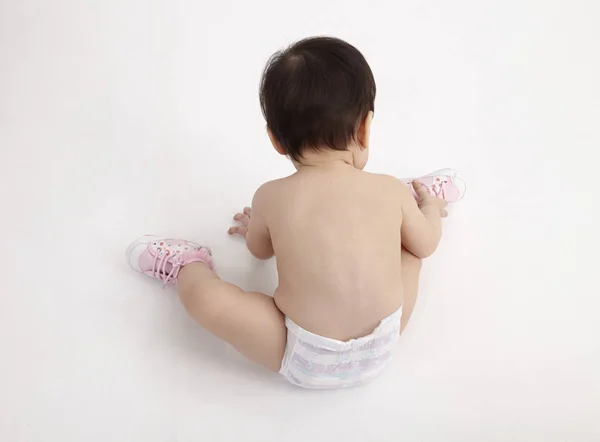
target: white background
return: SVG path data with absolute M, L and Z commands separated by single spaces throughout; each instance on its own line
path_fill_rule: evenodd
M 600 327 L 598 153 L 600 145 L 600 6 L 597 1 L 503 0 L 348 1 L 332 0 L 275 1 L 111 0 L 0 0 L 0 266 L 0 440 L 5 441 L 377 441 L 600 441 Z M 370 170 L 400 176 L 422 174 L 445 166 L 460 169 L 468 183 L 467 198 L 453 207 L 438 254 L 425 263 L 419 303 L 389 371 L 362 389 L 314 393 L 297 389 L 243 359 L 189 320 L 173 292 L 129 270 L 122 255 L 129 241 L 146 232 L 182 236 L 212 246 L 221 276 L 245 288 L 272 292 L 277 282 L 274 265 L 253 260 L 242 243 L 226 236 L 232 213 L 250 202 L 254 190 L 263 182 L 293 170 L 268 144 L 256 94 L 261 71 L 271 53 L 298 38 L 318 34 L 336 35 L 355 44 L 371 63 L 378 85 Z

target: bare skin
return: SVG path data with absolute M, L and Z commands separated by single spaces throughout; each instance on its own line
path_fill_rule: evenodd
M 254 195 L 252 206 L 233 216 L 240 225 L 229 229 L 230 234 L 243 236 L 250 252 L 259 259 L 277 258 L 279 285 L 273 298 L 262 293 L 248 292 L 219 279 L 217 275 L 201 263 L 192 263 L 182 268 L 178 277 L 178 294 L 189 314 L 205 329 L 227 342 L 248 358 L 274 371 L 279 371 L 285 351 L 287 334 L 285 316 L 312 333 L 343 341 L 372 333 L 381 320 L 402 306 L 402 329 L 407 325 L 417 297 L 421 260 L 435 252 L 441 236 L 441 218 L 447 216 L 446 202 L 431 196 L 417 181 L 413 182 L 419 203 L 401 181 L 389 176 L 370 174 L 363 171 L 368 159 L 370 130 L 373 115 L 370 111 L 359 125 L 353 141 L 343 152 L 325 148 L 305 151 L 301 162 L 294 162 L 297 172 L 289 177 L 263 184 Z M 270 131 L 269 136 L 276 152 L 286 153 Z
M 311 152 L 307 154 L 294 175 L 264 184 L 255 194 L 252 209 L 247 208 L 233 218 L 241 224 L 230 229 L 229 233 L 245 237 L 249 251 L 260 260 L 277 256 L 279 285 L 273 297 L 254 292 L 250 293 L 221 280 L 203 264 L 194 263 L 184 267 L 177 278 L 180 299 L 192 317 L 207 330 L 229 343 L 248 358 L 274 371 L 278 371 L 284 355 L 287 332 L 284 321 L 286 315 L 305 330 L 342 341 L 370 334 L 382 319 L 403 306 L 402 329 L 407 325 L 417 297 L 421 260 L 435 251 L 441 235 L 441 217 L 446 216 L 445 202 L 429 195 L 418 183 L 414 183 L 419 199 L 418 205 L 407 187 L 395 178 L 363 172 L 357 165 L 363 146 L 351 146 L 348 151 Z

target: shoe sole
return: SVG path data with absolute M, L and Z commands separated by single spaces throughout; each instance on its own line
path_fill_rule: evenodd
M 426 175 L 424 175 L 428 177 L 440 175 L 443 176 L 448 176 L 453 178 L 457 178 L 459 173 L 457 170 L 448 168 L 447 168 L 432 172 Z
M 125 252 L 127 262 L 134 271 L 141 272 L 131 262 L 132 251 L 139 245 L 148 243 L 158 239 L 165 238 L 155 235 L 143 235 L 132 242 L 127 248 Z

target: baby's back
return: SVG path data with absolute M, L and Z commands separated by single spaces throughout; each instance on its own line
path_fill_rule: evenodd
M 275 300 L 279 308 L 297 324 L 313 333 L 341 340 L 356 338 L 370 333 L 383 319 L 402 305 L 401 264 L 401 235 L 402 212 L 398 196 L 398 182 L 390 177 L 370 174 L 349 167 L 333 170 L 309 169 L 270 184 L 270 199 L 267 223 L 277 259 L 279 278 L 279 286 L 275 294 Z

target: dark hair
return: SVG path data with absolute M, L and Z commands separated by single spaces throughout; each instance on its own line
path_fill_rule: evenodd
M 315 37 L 302 40 L 273 55 L 265 67 L 260 86 L 260 103 L 268 128 L 284 150 L 293 160 L 300 161 L 304 150 L 326 147 L 336 150 L 346 150 L 349 143 L 355 139 L 359 125 L 369 112 L 374 110 L 376 87 L 373 74 L 363 55 L 353 46 L 337 38 L 323 37 Z

